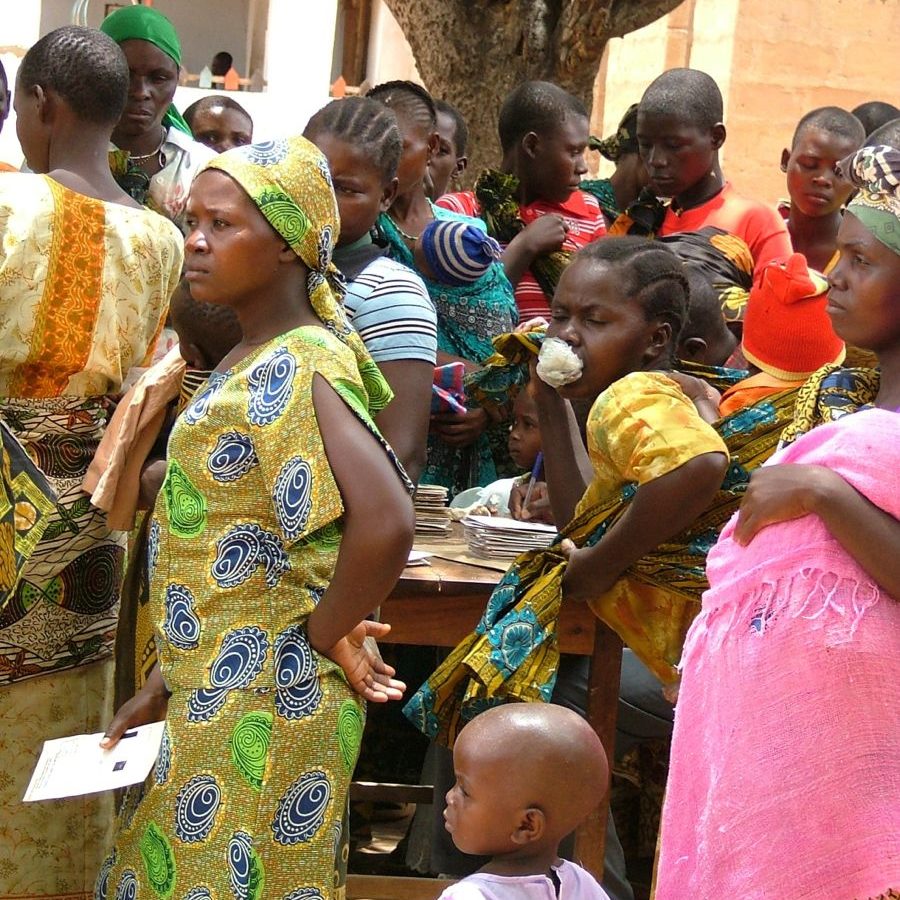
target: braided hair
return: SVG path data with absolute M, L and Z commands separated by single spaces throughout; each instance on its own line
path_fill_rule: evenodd
M 436 110 L 434 101 L 428 91 L 420 85 L 407 80 L 394 80 L 377 85 L 370 90 L 366 96 L 380 102 L 394 111 L 420 123 L 433 133 L 436 128 Z
M 575 259 L 603 263 L 615 269 L 621 288 L 622 298 L 640 303 L 648 322 L 659 321 L 668 323 L 671 328 L 670 353 L 674 354 L 680 336 L 688 317 L 690 306 L 690 285 L 682 263 L 672 251 L 661 245 L 641 237 L 628 236 L 624 237 L 608 237 L 589 244 L 576 254 Z
M 116 125 L 126 105 L 129 82 L 129 70 L 127 61 L 121 49 L 110 37 L 98 30 L 80 26 L 64 26 L 49 33 L 38 41 L 28 50 L 19 68 L 18 81 L 21 89 L 28 90 L 37 85 L 58 94 L 80 119 L 95 125 Z
M 361 148 L 381 172 L 385 185 L 396 176 L 402 150 L 402 139 L 395 116 L 391 109 L 369 97 L 348 97 L 331 102 L 314 114 L 307 124 L 303 136 L 313 141 L 316 136 L 328 134 Z

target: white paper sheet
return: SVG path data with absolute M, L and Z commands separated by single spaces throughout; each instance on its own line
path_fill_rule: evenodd
M 78 735 L 45 742 L 38 762 L 22 802 L 53 799 L 88 794 L 123 787 L 144 781 L 158 756 L 165 722 L 157 722 L 135 728 L 126 732 L 114 748 L 105 750 L 98 746 L 103 734 Z
M 412 548 L 409 552 L 407 566 L 411 566 L 426 565 L 431 555 L 431 552 L 419 551 Z
M 475 515 L 468 515 L 462 521 L 462 525 L 497 531 L 531 532 L 554 534 L 559 530 L 554 526 L 536 522 L 515 520 L 507 517 Z

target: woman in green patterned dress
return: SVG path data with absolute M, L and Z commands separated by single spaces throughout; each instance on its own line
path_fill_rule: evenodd
M 363 638 L 385 627 L 362 621 L 389 593 L 407 558 L 414 528 L 408 481 L 372 424 L 371 415 L 390 400 L 390 390 L 341 313 L 332 285 L 331 253 L 339 228 L 327 161 L 302 137 L 239 148 L 214 159 L 196 179 L 187 207 L 186 276 L 197 301 L 225 303 L 236 311 L 244 335 L 180 416 L 170 436 L 168 469 L 150 531 L 151 605 L 160 663 L 140 693 L 120 709 L 103 742 L 109 747 L 129 726 L 166 717 L 164 739 L 150 789 L 128 822 L 122 819 L 116 845 L 98 876 L 97 898 L 206 898 L 328 900 L 335 896 L 334 862 L 347 790 L 359 747 L 366 700 L 397 698 L 402 687 L 369 653 Z

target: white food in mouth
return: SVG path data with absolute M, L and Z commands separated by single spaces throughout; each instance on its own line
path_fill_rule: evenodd
M 557 388 L 575 381 L 581 377 L 583 367 L 583 363 L 567 343 L 558 338 L 550 337 L 544 340 L 540 349 L 536 371 L 541 380 L 552 387 Z

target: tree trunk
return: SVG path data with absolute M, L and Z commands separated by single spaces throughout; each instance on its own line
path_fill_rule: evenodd
M 474 175 L 485 166 L 500 162 L 496 126 L 501 101 L 512 88 L 526 79 L 552 80 L 583 100 L 590 110 L 593 84 L 606 41 L 647 25 L 677 7 L 683 0 L 429 0 L 385 0 L 406 35 L 427 88 L 433 95 L 457 106 L 466 119 L 470 133 L 470 174 Z

